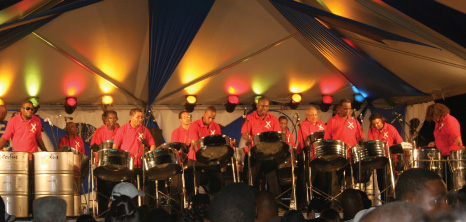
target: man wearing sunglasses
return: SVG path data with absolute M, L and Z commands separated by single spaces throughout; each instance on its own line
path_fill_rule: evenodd
M 12 138 L 13 146 L 13 151 L 30 152 L 29 159 L 32 160 L 32 153 L 38 151 L 38 147 L 43 151 L 47 151 L 43 142 L 41 132 L 41 122 L 39 118 L 33 114 L 34 112 L 34 108 L 32 102 L 28 101 L 24 101 L 21 106 L 21 110 L 19 114 L 13 117 L 8 121 L 7 126 L 4 133 L 0 139 L 0 150 L 5 146 L 7 141 Z

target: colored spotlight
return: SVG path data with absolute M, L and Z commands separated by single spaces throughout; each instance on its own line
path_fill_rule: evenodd
M 235 95 L 231 95 L 229 96 L 228 97 L 228 102 L 231 104 L 239 104 L 239 97 Z
M 188 104 L 196 104 L 197 100 L 196 96 L 190 95 L 186 97 L 186 100 Z
M 363 102 L 365 98 L 360 94 L 355 94 L 354 97 L 355 101 L 362 103 Z
M 292 103 L 300 103 L 302 100 L 302 96 L 300 94 L 296 93 L 292 95 Z
M 322 103 L 326 104 L 330 104 L 333 103 L 333 97 L 329 95 L 323 95 L 322 98 Z
M 0 99 L 0 105 L 4 105 L 4 103 L 3 99 Z
M 107 105 L 112 105 L 113 103 L 113 97 L 110 95 L 104 95 L 102 98 L 102 104 Z
M 77 106 L 77 99 L 74 97 L 67 97 L 66 100 L 65 107 L 65 111 L 67 114 L 71 114 L 76 110 Z

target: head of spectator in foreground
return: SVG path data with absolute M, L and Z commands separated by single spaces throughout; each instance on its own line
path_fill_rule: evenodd
M 84 214 L 85 215 L 80 215 L 76 220 L 76 222 L 96 222 L 96 221 L 93 216 Z
M 209 218 L 210 222 L 235 222 L 239 221 L 244 222 L 253 222 L 255 219 L 255 197 L 253 193 L 252 189 L 243 183 L 232 183 L 222 188 L 222 189 L 214 199 L 212 200 L 209 211 Z
M 33 200 L 33 222 L 66 222 L 66 214 L 67 206 L 66 201 L 61 198 L 53 196 L 47 196 L 43 197 Z
M 391 202 L 383 205 L 371 211 L 367 214 L 361 218 L 360 222 L 375 222 L 373 221 L 382 222 L 395 222 L 393 221 L 400 222 L 425 222 L 429 221 L 429 217 L 423 209 L 417 205 L 412 203 L 401 201 L 394 201 L 396 202 Z
M 281 220 L 281 222 L 304 222 L 306 221 L 302 213 L 296 210 L 288 210 L 283 216 Z
M 429 170 L 421 168 L 414 168 L 406 171 L 401 174 L 395 186 L 395 195 L 398 200 L 410 202 L 418 205 L 426 211 L 432 218 L 446 213 L 449 211 L 449 206 L 447 200 L 448 191 L 446 185 L 439 175 Z
M 128 197 L 132 200 L 135 205 L 137 205 L 137 197 L 139 196 L 144 197 L 145 195 L 146 194 L 142 191 L 139 191 L 133 184 L 126 182 L 119 182 L 113 189 L 111 195 L 111 200 L 115 200 L 119 197 L 123 195 L 127 196 Z
M 321 212 L 319 217 L 325 219 L 326 219 L 327 222 L 340 222 L 342 221 L 340 216 L 338 212 L 334 209 L 332 208 L 328 208 L 326 209 L 325 209 Z
M 271 218 L 279 216 L 278 215 L 278 207 L 274 196 L 271 192 L 267 191 L 261 191 L 256 194 L 255 198 L 256 204 L 256 222 L 264 222 Z
M 105 219 L 106 222 L 139 222 L 143 221 L 141 213 L 138 210 L 136 206 L 132 201 L 131 198 L 125 195 L 122 195 L 115 198 L 112 202 L 110 209 Z
M 356 214 L 361 210 L 364 209 L 364 203 L 361 195 L 359 191 L 354 189 L 347 189 L 342 192 L 341 197 L 341 206 L 343 210 L 343 212 L 344 220 L 348 220 L 353 219 Z

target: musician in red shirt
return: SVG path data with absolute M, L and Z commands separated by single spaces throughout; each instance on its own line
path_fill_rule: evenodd
M 85 147 L 82 138 L 77 135 L 77 128 L 75 123 L 73 122 L 68 122 L 67 121 L 66 126 L 67 135 L 63 136 L 59 141 L 59 150 L 63 151 L 64 147 L 67 146 L 73 148 L 78 151 L 82 153 L 80 154 L 85 154 Z
M 195 121 L 190 124 L 188 132 L 188 136 L 191 146 L 188 155 L 188 166 L 193 169 L 195 164 L 196 176 L 196 186 L 203 186 L 209 194 L 215 193 L 219 191 L 221 187 L 219 186 L 212 186 L 218 184 L 223 184 L 223 177 L 221 173 L 219 165 L 210 165 L 210 166 L 200 163 L 196 162 L 196 153 L 200 148 L 200 142 L 201 138 L 211 135 L 221 135 L 221 129 L 219 125 L 214 121 L 216 117 L 216 107 L 210 106 L 205 109 L 203 116 L 200 119 Z M 191 183 L 192 178 L 189 178 L 192 174 L 188 173 L 188 181 L 187 186 L 191 192 Z
M 144 119 L 142 111 L 138 108 L 130 109 L 130 121 L 119 128 L 115 136 L 114 140 L 113 149 L 119 149 L 127 151 L 134 155 L 135 158 L 134 163 L 135 168 L 141 168 L 141 158 L 144 152 L 144 145 L 150 147 L 151 151 L 156 149 L 155 141 L 147 128 L 141 125 Z
M 318 113 L 317 109 L 313 106 L 309 106 L 307 110 L 306 111 L 306 118 L 303 122 L 302 121 L 298 130 L 298 141 L 297 154 L 301 154 L 305 145 L 302 144 L 306 142 L 305 140 L 310 134 L 319 131 L 325 131 L 326 127 L 325 123 L 324 123 L 320 120 L 318 120 Z
M 186 111 L 181 111 L 179 114 L 179 121 L 181 125 L 176 129 L 172 132 L 170 141 L 173 143 L 183 143 L 189 145 L 190 143 L 188 136 L 188 130 L 191 123 L 190 114 Z
M 437 149 L 441 150 L 443 156 L 445 157 L 450 155 L 450 151 L 457 150 L 464 150 L 465 148 L 463 144 L 461 136 L 460 125 L 457 119 L 450 115 L 450 109 L 446 106 L 439 103 L 435 103 L 432 107 L 432 121 L 436 122 L 434 132 L 435 141 L 429 143 L 428 147 L 437 147 Z
M 41 122 L 39 118 L 33 114 L 34 112 L 34 107 L 31 101 L 24 101 L 21 106 L 21 112 L 17 115 L 13 117 L 8 121 L 7 126 L 4 133 L 0 139 L 0 149 L 2 149 L 6 144 L 8 140 L 12 138 L 13 146 L 13 151 L 24 152 L 29 152 L 29 160 L 32 160 L 32 153 L 37 152 L 39 147 L 43 151 L 47 151 L 47 150 L 42 139 L 41 128 Z
M 270 101 L 265 97 L 261 97 L 256 105 L 257 109 L 256 111 L 248 115 L 247 116 L 245 121 L 243 124 L 241 132 L 242 134 L 242 138 L 250 143 L 252 148 L 255 146 L 253 136 L 267 131 L 281 131 L 280 124 L 278 118 L 274 116 L 269 113 L 269 109 Z M 276 167 L 275 160 L 269 161 L 258 161 L 251 157 L 251 171 L 253 183 L 256 188 L 258 188 L 261 177 L 264 173 L 269 186 L 269 190 L 276 196 L 280 194 L 280 189 Z M 244 181 L 248 181 L 248 173 L 249 172 L 245 171 L 245 177 Z M 245 157 L 245 168 L 246 170 L 248 164 L 247 157 Z M 248 148 L 245 146 L 245 153 L 248 153 Z M 273 168 L 275 169 L 270 171 L 265 168 Z M 274 167 L 270 167 L 271 164 Z
M 371 126 L 368 133 L 368 140 L 376 140 L 385 141 L 389 147 L 394 144 L 398 144 L 403 142 L 403 140 L 398 132 L 395 127 L 388 123 L 386 123 L 386 119 L 379 113 L 374 113 L 370 115 L 370 119 Z M 378 186 L 380 191 L 384 191 L 387 185 L 387 172 L 385 167 L 380 169 L 376 169 Z M 381 198 L 385 201 L 386 192 L 383 192 Z M 396 162 L 397 157 L 395 156 L 394 162 Z
M 294 147 L 295 147 L 294 137 L 293 137 L 292 133 L 288 130 L 287 125 L 288 125 L 288 121 L 286 117 L 284 116 L 280 116 L 279 119 L 280 126 L 281 130 L 281 132 L 285 134 L 286 138 L 286 142 L 289 146 Z
M 398 144 L 403 142 L 403 140 L 398 132 L 394 126 L 388 123 L 386 123 L 386 119 L 379 113 L 373 113 L 370 117 L 371 126 L 368 133 L 368 139 L 371 140 L 378 140 L 387 142 L 387 143 L 389 147 L 393 145 L 394 144 Z
M 116 123 L 118 119 L 117 113 L 114 111 L 107 111 L 106 114 L 105 120 L 105 124 L 103 125 L 95 131 L 91 141 L 91 145 L 95 145 L 93 144 L 99 145 L 104 142 L 109 141 L 114 141 L 114 138 L 119 128 Z

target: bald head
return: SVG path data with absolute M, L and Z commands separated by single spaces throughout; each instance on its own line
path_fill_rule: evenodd
M 395 221 L 399 222 L 424 221 L 428 221 L 428 217 L 424 210 L 420 207 L 415 204 L 407 202 L 401 201 L 394 201 L 396 202 L 391 202 L 383 205 L 375 209 L 363 217 L 360 221 L 363 222 L 370 222 L 374 221 L 383 222 L 390 222 Z
M 278 208 L 275 199 L 274 195 L 271 192 L 267 191 L 260 191 L 260 192 L 256 194 L 255 198 L 256 202 L 257 216 L 256 221 L 259 222 L 267 221 L 270 218 L 278 216 Z

